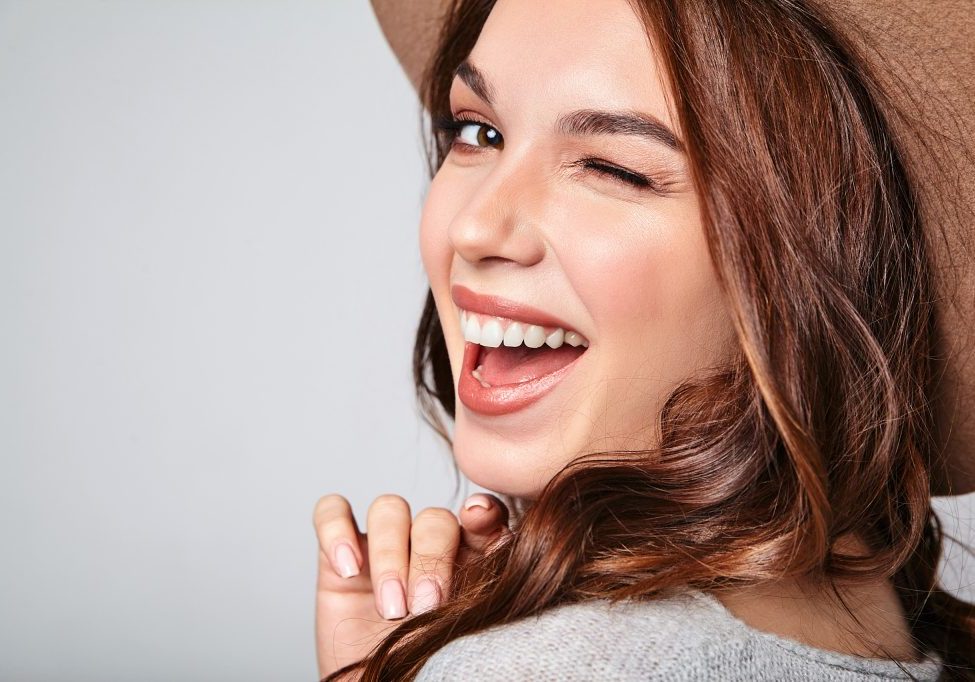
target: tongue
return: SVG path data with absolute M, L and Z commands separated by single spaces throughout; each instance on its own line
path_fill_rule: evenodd
M 554 372 L 569 364 L 586 350 L 583 346 L 575 347 L 565 344 L 555 350 L 546 346 L 536 349 L 531 349 L 523 345 L 516 347 L 500 346 L 496 348 L 482 347 L 479 363 L 483 366 L 480 372 L 481 379 L 493 386 L 522 383 Z

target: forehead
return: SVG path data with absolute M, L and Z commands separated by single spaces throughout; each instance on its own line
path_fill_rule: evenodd
M 532 109 L 534 114 L 550 113 L 583 107 L 633 109 L 651 114 L 668 124 L 673 124 L 668 111 L 665 86 L 660 77 L 660 69 L 642 20 L 635 13 L 627 0 L 497 0 L 469 58 L 487 78 L 493 89 L 498 109 L 511 111 Z

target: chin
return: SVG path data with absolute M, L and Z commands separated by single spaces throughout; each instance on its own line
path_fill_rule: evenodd
M 495 493 L 521 498 L 534 499 L 561 467 L 553 465 L 543 443 L 525 442 L 516 442 L 471 423 L 466 419 L 466 415 L 460 412 L 457 417 L 453 440 L 453 456 L 459 470 L 473 483 Z

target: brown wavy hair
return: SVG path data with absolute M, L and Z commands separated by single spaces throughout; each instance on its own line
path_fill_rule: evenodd
M 558 604 L 595 599 L 649 599 L 684 588 L 715 589 L 801 576 L 821 582 L 851 612 L 835 584 L 890 579 L 898 592 L 918 651 L 937 653 L 945 663 L 944 679 L 975 679 L 975 607 L 940 589 L 936 574 L 945 535 L 932 508 L 929 480 L 937 454 L 931 398 L 938 381 L 933 275 L 918 196 L 887 115 L 895 109 L 826 8 L 808 0 L 630 0 L 661 58 L 685 141 L 711 257 L 728 300 L 740 348 L 730 365 L 691 377 L 672 392 L 659 415 L 659 446 L 641 451 L 584 453 L 558 472 L 534 501 L 504 497 L 512 512 L 512 532 L 457 570 L 442 605 L 399 623 L 366 658 L 327 677 L 334 680 L 355 669 L 366 680 L 411 680 L 434 652 L 452 639 L 541 612 Z M 448 114 L 453 70 L 471 51 L 495 0 L 453 0 L 419 93 L 431 121 Z M 412 360 L 418 399 L 425 418 L 450 445 L 445 420 L 455 417 L 455 393 L 447 351 L 432 293 L 427 294 Z M 431 178 L 443 162 L 450 146 L 434 127 L 426 140 Z M 841 552 L 836 540 L 856 532 L 870 549 L 866 555 Z

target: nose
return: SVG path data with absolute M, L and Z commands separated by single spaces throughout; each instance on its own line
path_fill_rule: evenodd
M 528 159 L 519 159 L 509 155 L 507 159 L 496 163 L 479 181 L 472 178 L 471 182 L 476 183 L 462 209 L 455 215 L 448 228 L 448 238 L 457 254 L 469 263 L 476 264 L 492 261 L 513 262 L 527 267 L 541 261 L 545 253 L 545 243 L 539 222 L 542 218 L 545 195 L 543 172 Z

